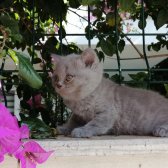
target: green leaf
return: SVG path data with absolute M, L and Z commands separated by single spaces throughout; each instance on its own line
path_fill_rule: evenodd
M 106 21 L 108 23 L 108 25 L 112 27 L 115 26 L 115 14 L 111 12 L 106 15 Z M 117 23 L 118 23 L 118 20 L 117 20 Z M 118 18 L 119 19 L 119 18 Z
M 110 75 L 108 73 L 104 73 L 103 76 L 108 79 L 110 78 Z
M 11 49 L 8 49 L 8 53 L 11 57 L 15 63 L 17 66 L 19 62 L 19 61 L 17 57 L 15 52 Z
M 139 72 L 136 74 L 129 74 L 129 75 L 131 78 L 132 79 L 135 81 L 141 81 L 142 82 L 146 80 L 148 76 L 148 74 L 144 72 Z
M 51 131 L 50 127 L 49 127 L 41 120 L 37 118 L 25 118 L 22 122 L 23 124 L 27 124 L 31 132 L 31 137 L 34 138 L 46 138 L 51 137 Z
M 144 20 L 144 25 L 141 19 L 140 21 L 139 19 L 138 26 L 141 30 L 145 28 L 146 26 L 146 20 Z
M 105 60 L 105 56 L 103 52 L 101 51 L 99 51 L 98 54 L 99 60 L 102 61 L 103 60 L 104 61 Z
M 59 39 L 60 40 L 61 40 L 66 37 L 66 32 L 64 28 L 62 27 L 60 27 L 58 31 Z
M 46 59 L 47 59 L 47 55 L 50 55 L 50 53 L 56 53 L 57 50 L 56 47 L 58 43 L 58 41 L 56 37 L 49 37 L 45 43 L 42 50 L 42 56 Z
M 106 55 L 111 56 L 115 53 L 115 47 L 109 38 L 108 38 L 105 40 L 102 38 L 100 42 L 100 45 L 103 51 Z
M 12 83 L 12 79 L 10 78 L 8 79 L 7 80 L 5 84 L 6 86 L 5 87 L 7 92 L 9 92 L 12 88 L 13 84 Z
M 95 31 L 89 26 L 86 26 L 85 29 L 85 35 L 88 40 L 91 39 L 93 39 L 95 35 Z
M 38 64 L 42 62 L 43 61 L 39 58 L 34 58 L 33 60 L 33 64 Z
M 80 4 L 83 5 L 93 5 L 99 2 L 96 0 L 79 0 Z
M 152 45 L 148 45 L 148 47 L 147 45 L 148 51 L 152 51 L 151 50 Z
M 4 1 L 0 1 L 0 7 L 1 9 L 6 8 L 12 7 L 11 6 L 13 2 L 13 0 L 2 0 Z
M 0 50 L 0 60 L 1 58 L 6 56 L 6 50 Z
M 80 5 L 79 1 L 77 0 L 69 0 L 69 6 L 73 8 L 78 8 Z
M 37 11 L 41 11 L 42 8 L 43 10 L 43 12 L 39 12 L 40 15 L 44 17 L 42 20 L 44 23 L 44 21 L 49 19 L 50 18 L 54 18 L 55 21 L 58 22 L 60 21 L 60 13 L 61 15 L 63 20 L 67 19 L 66 18 L 67 10 L 67 4 L 62 0 L 38 0 L 37 2 L 36 0 L 35 6 L 36 4 Z M 32 2 L 30 1 L 31 2 L 27 1 L 31 4 L 32 7 Z
M 42 80 L 38 73 L 35 71 L 32 65 L 28 56 L 22 53 L 18 52 L 14 52 L 14 51 L 9 49 L 8 52 L 9 54 L 16 64 L 18 66 L 19 74 L 24 81 L 30 86 L 35 89 L 39 89 L 42 85 Z
M 93 16 L 97 16 L 95 17 L 100 18 L 102 17 L 102 11 L 99 9 L 97 8 L 92 11 Z
M 135 1 L 136 0 L 119 0 L 120 9 L 124 11 L 130 11 L 132 8 L 132 6 Z
M 119 74 L 116 74 L 112 76 L 109 78 L 113 81 L 117 83 L 119 83 L 124 80 L 124 77 L 122 75 L 121 78 Z
M 14 39 L 12 40 L 15 40 L 21 43 L 22 42 L 22 38 L 23 39 L 21 34 L 13 34 L 10 36 Z
M 158 52 L 161 48 L 161 44 L 162 43 L 158 42 L 154 44 L 152 42 L 152 48 L 153 50 Z
M 37 89 L 41 88 L 42 84 L 42 80 L 38 73 L 35 71 L 28 57 L 22 53 L 18 52 L 16 52 L 16 56 L 18 57 L 19 63 L 18 67 L 19 69 L 19 74 L 26 83 L 33 88 Z
M 7 28 L 10 33 L 10 35 L 13 39 L 14 40 L 20 42 L 22 41 L 22 37 L 20 33 L 19 34 L 19 30 L 18 21 L 17 21 L 11 17 L 7 15 L 0 15 L 0 23 L 5 27 Z
M 120 52 L 121 53 L 124 49 L 125 45 L 125 41 L 122 39 L 121 39 L 118 44 L 118 49 Z
M 148 73 L 146 72 L 147 73 L 143 72 L 139 72 L 136 74 L 128 74 L 131 78 L 132 80 L 129 81 L 128 85 L 133 87 L 146 88 L 147 88 Z
M 162 9 L 161 11 L 160 9 L 157 19 L 157 27 L 158 29 L 168 22 L 168 10 L 166 9 Z
M 166 98 L 168 95 L 168 84 L 164 84 L 164 87 L 166 91 Z

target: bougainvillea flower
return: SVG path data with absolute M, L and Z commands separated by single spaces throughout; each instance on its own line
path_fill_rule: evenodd
M 11 154 L 16 151 L 21 144 L 20 138 L 21 140 L 21 134 L 20 129 L 17 122 L 15 117 L 12 116 L 12 115 L 6 107 L 1 103 L 0 104 L 0 153 L 7 153 Z
M 29 141 L 22 145 L 22 147 L 21 147 L 16 151 L 15 156 L 15 157 L 21 161 L 21 168 L 36 168 L 36 165 L 45 162 L 48 158 L 53 152 L 54 151 L 48 151 L 50 152 L 45 151 L 37 142 L 33 141 Z
M 4 156 L 0 153 L 0 163 L 4 160 Z
M 42 98 L 41 94 L 38 94 L 34 96 L 34 106 L 35 108 L 39 108 L 42 107 L 43 109 L 44 105 L 42 103 L 41 105 Z M 29 107 L 33 108 L 33 99 L 32 98 L 27 101 L 27 103 L 31 106 Z
M 5 152 L 1 145 L 0 146 L 0 163 L 4 160 L 4 156 Z
M 23 125 L 22 125 L 20 129 L 21 133 L 21 139 L 25 139 L 30 137 L 30 131 L 27 125 L 25 124 Z

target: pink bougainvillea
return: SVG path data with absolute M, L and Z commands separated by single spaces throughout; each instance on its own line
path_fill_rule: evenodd
M 6 107 L 1 103 L 0 104 L 0 161 L 1 163 L 4 159 L 4 154 L 9 154 L 14 156 L 21 161 L 21 168 L 35 168 L 38 162 L 40 164 L 46 161 L 48 158 L 53 152 L 54 151 L 48 151 L 50 152 L 45 151 L 37 142 L 33 141 L 29 141 L 25 143 L 21 142 L 23 138 L 29 138 L 30 132 L 29 134 L 29 129 L 27 125 L 23 125 L 19 127 L 16 117 L 12 116 L 12 115 Z
M 22 125 L 20 129 L 21 133 L 21 139 L 25 139 L 30 137 L 30 131 L 27 125 L 23 124 L 25 125 Z
M 16 123 L 16 118 L 13 116 L 11 114 L 7 108 L 1 103 L 0 104 L 0 152 L 7 153 L 11 154 L 16 151 L 21 144 L 20 138 L 21 140 L 21 134 L 20 129 L 17 122 Z
M 37 164 L 40 164 L 46 161 L 48 158 L 53 152 L 54 151 L 48 151 L 50 152 L 45 151 L 39 144 L 34 141 L 30 141 L 25 143 L 20 147 L 20 149 L 16 151 L 15 156 L 17 158 L 21 161 L 21 167 L 24 168 L 35 168 Z
M 43 109 L 44 105 L 42 103 L 41 105 L 42 98 L 41 94 L 38 94 L 34 96 L 34 101 L 32 98 L 27 101 L 27 103 L 31 106 L 29 107 L 33 108 L 33 100 L 34 102 L 34 106 L 35 108 L 39 108 L 42 107 Z

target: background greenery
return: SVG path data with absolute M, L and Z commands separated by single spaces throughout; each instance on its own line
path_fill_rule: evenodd
M 81 51 L 75 43 L 69 43 L 63 44 L 61 40 L 66 39 L 66 31 L 62 25 L 62 23 L 67 23 L 67 12 L 72 8 L 78 9 L 82 5 L 88 6 L 92 14 L 96 19 L 85 28 L 86 38 L 90 40 L 97 37 L 98 41 L 95 49 L 100 59 L 104 60 L 105 55 L 112 56 L 117 52 L 123 52 L 125 45 L 125 41 L 129 40 L 126 34 L 123 33 L 122 14 L 127 12 L 131 15 L 128 18 L 139 21 L 138 25 L 140 29 L 145 28 L 147 16 L 151 16 L 157 29 L 168 23 L 168 0 L 151 0 L 144 0 L 144 4 L 139 0 L 103 0 L 99 1 L 95 0 L 71 0 L 67 1 L 59 0 L 2 0 L 0 3 L 0 58 L 2 61 L 0 75 L 5 92 L 9 92 L 13 86 L 15 86 L 20 100 L 21 109 L 20 113 L 21 119 L 21 123 L 27 123 L 31 129 L 32 133 L 32 138 L 44 138 L 56 136 L 55 127 L 67 119 L 69 113 L 64 106 L 61 99 L 54 92 L 51 86 L 50 76 L 48 72 L 52 72 L 50 53 L 55 53 L 61 55 L 66 55 L 74 52 L 79 54 Z M 165 46 L 168 50 L 168 41 L 166 35 L 157 35 L 158 43 L 153 43 L 148 46 L 148 50 L 153 50 L 158 51 Z M 147 77 L 148 74 L 142 73 L 135 74 L 137 75 L 130 74 L 130 76 L 136 85 L 140 87 L 146 87 Z M 18 68 L 18 73 L 11 72 L 3 70 L 3 68 L 5 61 L 10 56 Z M 37 73 L 37 71 L 31 66 L 37 63 L 41 65 L 42 71 Z M 110 77 L 113 80 L 118 81 L 119 77 L 117 75 Z M 30 54 L 26 55 L 22 52 L 26 50 Z M 37 119 L 41 115 L 42 120 Z M 142 13 L 144 9 L 144 20 Z M 31 101 L 33 104 L 27 103 Z M 38 51 L 40 55 L 37 54 Z

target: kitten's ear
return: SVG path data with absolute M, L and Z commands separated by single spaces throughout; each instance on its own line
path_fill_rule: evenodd
M 51 62 L 56 65 L 61 59 L 61 56 L 54 54 L 49 55 L 51 56 Z
M 86 49 L 82 52 L 81 57 L 82 61 L 84 62 L 86 66 L 92 66 L 93 63 L 97 63 L 98 62 L 98 58 L 94 50 L 90 48 Z

